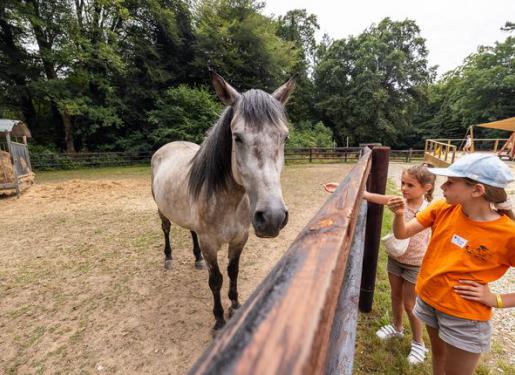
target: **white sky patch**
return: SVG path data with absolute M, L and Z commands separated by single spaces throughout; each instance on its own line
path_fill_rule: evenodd
M 415 20 L 421 30 L 421 34 L 426 40 L 426 45 L 429 51 L 429 65 L 439 65 L 438 74 L 440 75 L 460 65 L 467 56 L 476 51 L 479 45 L 494 45 L 495 41 L 502 42 L 511 34 L 499 29 L 508 21 L 515 22 L 515 0 L 424 0 L 355 0 L 351 1 L 297 0 L 266 0 L 265 14 L 280 16 L 293 9 L 305 9 L 310 13 L 317 15 L 320 29 L 317 35 L 318 41 L 325 32 L 333 39 L 345 38 L 351 35 L 358 35 L 373 23 L 377 23 L 385 17 L 389 17 L 393 20 L 400 21 L 407 18 Z

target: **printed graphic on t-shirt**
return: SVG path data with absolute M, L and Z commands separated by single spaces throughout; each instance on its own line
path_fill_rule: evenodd
M 479 245 L 478 247 L 474 248 L 467 245 L 465 247 L 465 252 L 470 256 L 477 260 L 482 261 L 480 262 L 485 262 L 490 258 L 491 254 L 490 250 L 485 246 L 483 245 Z

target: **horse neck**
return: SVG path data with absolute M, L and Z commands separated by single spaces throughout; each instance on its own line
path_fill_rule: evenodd
M 221 204 L 228 207 L 237 207 L 246 194 L 246 191 L 244 187 L 236 183 L 236 182 L 232 176 L 227 181 L 226 188 L 222 191 L 218 193 L 216 199 L 217 203 Z

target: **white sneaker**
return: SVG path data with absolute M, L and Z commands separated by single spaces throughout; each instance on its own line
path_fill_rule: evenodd
M 410 365 L 416 365 L 422 363 L 426 358 L 426 354 L 428 350 L 423 343 L 421 344 L 418 343 L 414 341 L 412 341 L 411 345 L 411 349 L 409 354 L 407 358 Z
M 397 337 L 403 337 L 403 330 L 399 331 L 397 331 L 393 325 L 389 324 L 382 327 L 376 332 L 376 335 L 382 340 L 386 340 Z

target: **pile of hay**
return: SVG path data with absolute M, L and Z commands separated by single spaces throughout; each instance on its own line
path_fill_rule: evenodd
M 14 178 L 13 167 L 11 161 L 10 154 L 4 151 L 0 151 L 0 183 L 10 183 L 15 182 Z

